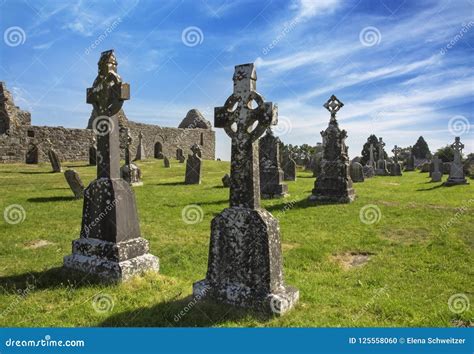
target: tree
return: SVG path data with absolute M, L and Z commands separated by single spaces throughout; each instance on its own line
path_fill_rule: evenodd
M 378 138 L 373 134 L 368 137 L 368 138 L 366 143 L 365 143 L 361 152 L 362 158 L 361 156 L 361 161 L 360 163 L 365 166 L 370 159 L 370 145 L 373 144 L 374 148 L 374 158 L 376 162 L 378 159 L 378 150 L 377 146 L 378 142 Z
M 427 155 L 431 155 L 428 145 L 422 136 L 420 136 L 417 141 L 412 150 L 414 156 L 419 159 L 423 159 L 427 157 Z
M 446 145 L 446 146 L 441 148 L 437 150 L 436 155 L 444 162 L 450 162 L 454 160 L 454 152 L 453 147 L 452 149 L 450 145 Z

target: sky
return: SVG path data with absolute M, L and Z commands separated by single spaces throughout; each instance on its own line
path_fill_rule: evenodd
M 340 127 L 348 132 L 347 144 L 352 158 L 360 154 L 363 144 L 371 133 L 383 137 L 388 151 L 395 145 L 404 147 L 413 145 L 422 134 L 432 151 L 451 143 L 459 135 L 465 146 L 464 153 L 474 152 L 474 0 L 437 1 L 433 0 L 408 1 L 376 0 L 371 1 L 309 0 L 270 1 L 192 0 L 178 1 L 128 0 L 68 1 L 0 0 L 0 30 L 4 40 L 0 42 L 0 81 L 5 81 L 18 106 L 32 112 L 32 124 L 85 128 L 91 111 L 85 99 L 86 88 L 91 86 L 97 73 L 97 62 L 102 51 L 115 48 L 119 75 L 131 85 L 131 98 L 123 107 L 130 121 L 177 127 L 189 109 L 198 108 L 212 124 L 214 107 L 221 106 L 232 92 L 234 65 L 254 62 L 257 70 L 257 90 L 267 101 L 279 104 L 279 122 L 273 131 L 287 144 L 315 144 L 321 141 L 320 131 L 327 126 L 330 115 L 323 105 L 333 93 L 345 104 L 337 114 Z M 226 160 L 230 159 L 230 140 L 221 129 L 216 128 L 216 157 Z

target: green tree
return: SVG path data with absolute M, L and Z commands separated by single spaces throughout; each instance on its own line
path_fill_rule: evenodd
M 374 148 L 374 158 L 376 162 L 378 159 L 378 150 L 377 146 L 378 142 L 378 138 L 373 134 L 368 137 L 368 138 L 366 143 L 365 143 L 361 152 L 361 164 L 365 166 L 370 159 L 370 145 L 373 144 Z
M 428 145 L 422 136 L 420 136 L 415 144 L 412 149 L 413 155 L 417 158 L 422 159 L 426 157 L 427 155 L 431 155 Z
M 454 152 L 453 147 L 452 149 L 450 145 L 446 145 L 446 146 L 441 148 L 437 150 L 436 155 L 444 162 L 450 162 L 454 160 Z

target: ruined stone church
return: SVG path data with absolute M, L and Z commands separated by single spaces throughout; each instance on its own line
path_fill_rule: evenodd
M 92 128 L 96 115 L 93 110 L 86 129 L 77 129 L 60 127 L 38 126 L 32 125 L 30 112 L 22 110 L 14 104 L 13 96 L 8 90 L 4 82 L 0 82 L 0 163 L 17 162 L 32 164 L 48 161 L 47 151 L 53 148 L 63 161 L 88 161 L 91 148 L 94 144 L 94 132 Z M 132 138 L 132 143 L 130 147 L 131 156 L 135 156 L 139 140 L 138 135 L 142 133 L 142 143 L 145 154 L 144 158 L 161 158 L 165 156 L 176 158 L 180 156 L 186 156 L 192 145 L 197 144 L 201 147 L 202 159 L 215 159 L 215 132 L 211 129 L 211 125 L 197 109 L 191 109 L 177 128 L 165 127 L 129 121 L 122 109 L 119 113 L 119 123 L 121 127 L 127 127 Z

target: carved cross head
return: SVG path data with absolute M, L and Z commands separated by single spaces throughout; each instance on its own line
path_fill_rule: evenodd
M 128 100 L 130 97 L 130 89 L 129 84 L 123 83 L 121 78 L 117 72 L 117 62 L 113 50 L 102 52 L 98 65 L 98 74 L 93 84 L 93 87 L 87 89 L 87 103 L 92 104 L 98 116 L 112 116 L 120 111 L 124 100 Z
M 343 107 L 345 105 L 334 95 L 333 94 L 323 106 L 331 113 L 331 117 L 335 117 L 336 113 L 340 110 L 339 109 Z
M 464 144 L 461 143 L 460 138 L 461 137 L 455 137 L 455 141 L 451 146 L 455 151 L 460 152 L 461 152 L 464 147 L 465 147 Z
M 251 141 L 257 140 L 265 131 L 269 126 L 277 124 L 277 106 L 269 102 L 264 102 L 264 98 L 256 90 L 256 82 L 257 78 L 254 64 L 244 64 L 235 66 L 235 71 L 233 77 L 234 85 L 234 92 L 226 101 L 223 107 L 215 107 L 215 127 L 224 128 L 227 134 L 232 138 Z
M 200 156 L 201 154 L 201 147 L 197 144 L 193 144 L 190 149 L 191 149 L 192 152 L 194 157 Z

